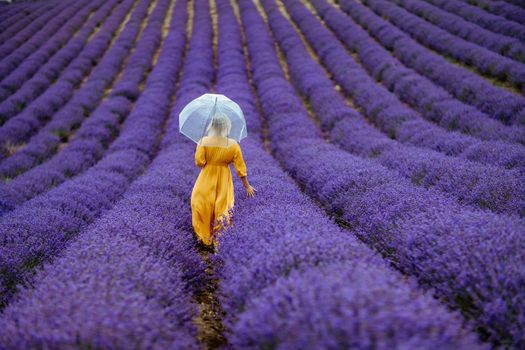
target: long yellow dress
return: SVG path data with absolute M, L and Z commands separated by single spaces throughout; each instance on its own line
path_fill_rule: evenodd
M 197 145 L 195 156 L 195 163 L 201 169 L 192 191 L 191 198 L 192 220 L 193 228 L 198 238 L 206 245 L 215 245 L 217 236 L 220 231 L 231 224 L 231 216 L 234 203 L 234 189 L 232 175 L 228 164 L 233 163 L 236 173 L 239 178 L 246 176 L 247 171 L 239 143 L 234 142 L 228 148 L 217 146 L 209 146 Z

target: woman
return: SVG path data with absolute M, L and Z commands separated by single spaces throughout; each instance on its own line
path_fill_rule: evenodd
M 256 190 L 248 182 L 246 168 L 240 146 L 234 139 L 228 138 L 231 128 L 231 120 L 224 114 L 218 112 L 212 119 L 206 130 L 207 135 L 200 140 L 196 148 L 195 157 L 196 165 L 202 168 L 193 188 L 191 197 L 192 219 L 192 225 L 199 241 L 207 248 L 212 248 L 216 245 L 218 232 L 231 224 L 231 216 L 234 204 L 234 191 L 232 175 L 228 164 L 233 163 L 237 176 L 242 180 L 248 197 L 253 197 Z

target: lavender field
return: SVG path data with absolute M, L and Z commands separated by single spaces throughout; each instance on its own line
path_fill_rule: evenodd
M 31 0 L 0 4 L 0 349 L 525 349 L 525 2 L 520 0 Z M 241 144 L 251 183 L 258 189 L 255 198 L 246 197 L 239 178 L 234 176 L 235 198 L 234 224 L 220 238 L 214 254 L 199 247 L 193 233 L 190 194 L 200 170 L 195 163 L 195 144 L 179 132 L 178 115 L 187 103 L 207 92 L 224 94 L 242 106 L 249 135 Z

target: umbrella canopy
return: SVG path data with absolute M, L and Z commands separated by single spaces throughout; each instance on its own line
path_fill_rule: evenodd
M 247 136 L 246 122 L 242 111 L 239 105 L 224 95 L 218 94 L 206 93 L 188 103 L 179 114 L 179 131 L 199 145 L 205 136 L 208 136 L 206 145 L 221 146 L 227 147 L 232 142 L 224 142 L 226 137 L 239 142 Z M 220 123 L 212 123 L 215 117 L 216 121 L 222 118 L 221 122 L 228 118 L 230 130 L 221 135 L 225 137 L 211 137 L 209 128 Z

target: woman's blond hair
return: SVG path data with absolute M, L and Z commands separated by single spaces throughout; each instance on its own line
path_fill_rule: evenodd
M 219 136 L 228 137 L 231 129 L 231 122 L 227 115 L 219 112 L 220 113 L 215 114 L 206 129 L 206 135 L 211 136 Z

